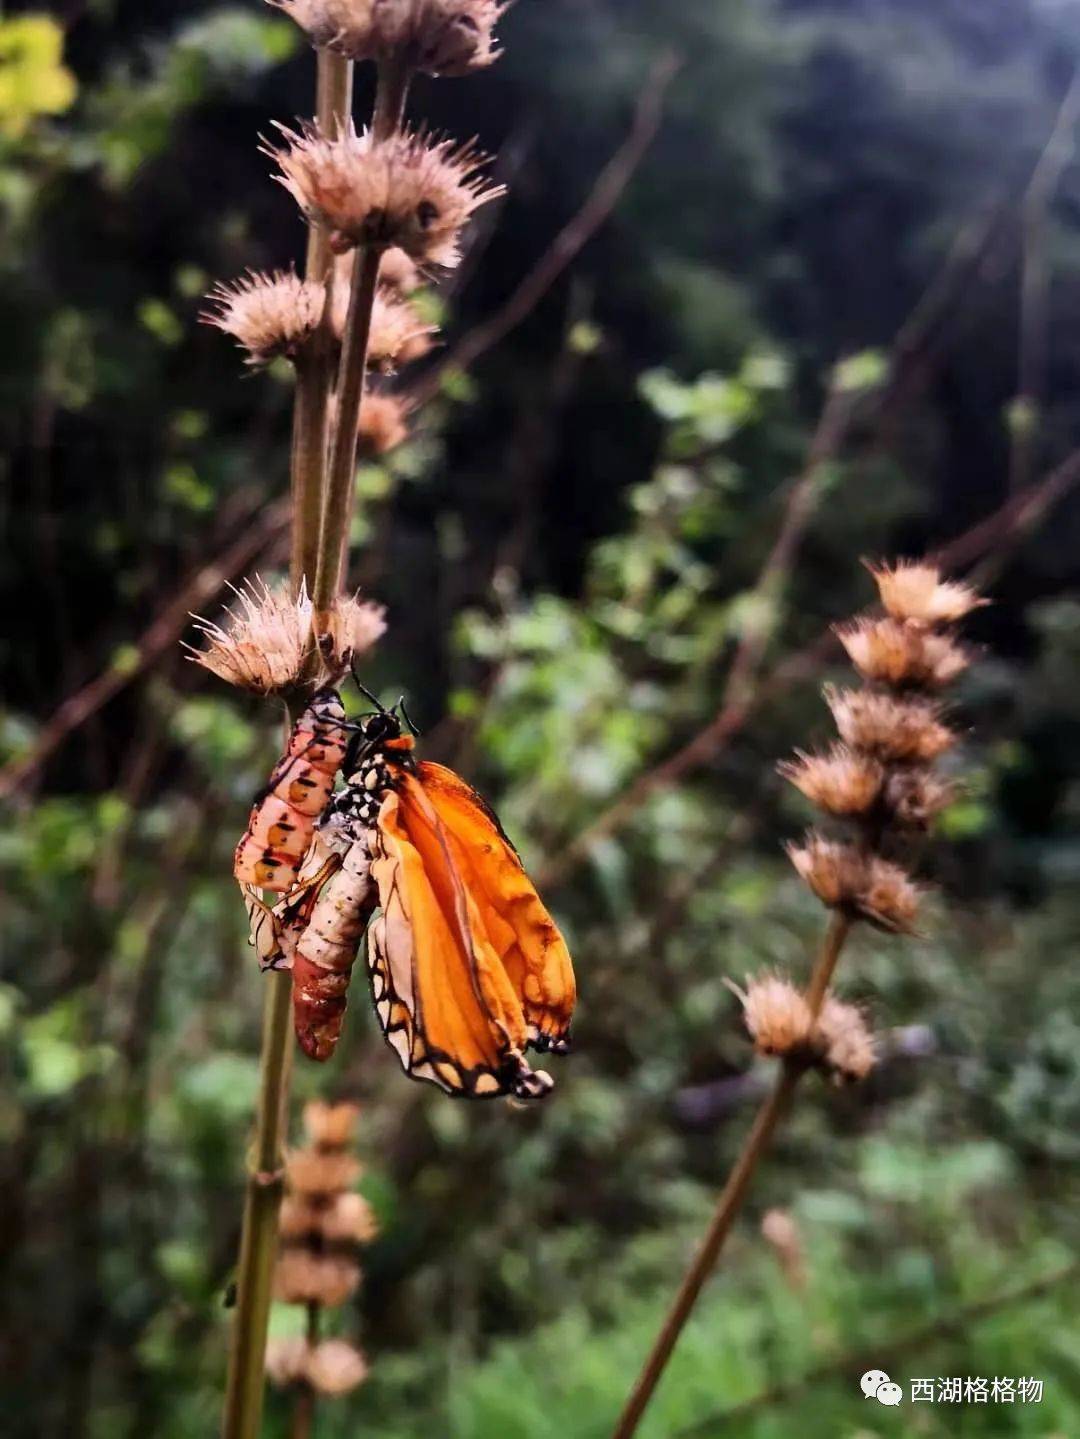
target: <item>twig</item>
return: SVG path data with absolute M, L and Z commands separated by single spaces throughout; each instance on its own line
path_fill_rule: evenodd
M 812 676 L 837 642 L 830 627 L 813 641 L 787 657 L 772 670 L 767 681 L 760 683 L 737 699 L 726 685 L 717 714 L 693 737 L 661 763 L 639 777 L 564 848 L 558 858 L 549 861 L 540 874 L 542 884 L 559 883 L 586 858 L 594 842 L 617 831 L 637 813 L 641 804 L 655 792 L 675 786 L 690 772 L 716 759 L 765 701 L 776 697 L 792 684 Z M 1080 483 L 1080 448 L 1025 494 L 1008 499 L 997 511 L 933 553 L 932 557 L 947 569 L 962 568 L 1033 531 L 1048 512 Z
M 1019 321 L 1018 391 L 1012 418 L 1010 462 L 1010 488 L 1015 494 L 1029 486 L 1043 428 L 1049 318 L 1048 308 L 1050 276 L 1047 255 L 1047 232 L 1049 211 L 1062 176 L 1073 155 L 1075 144 L 1074 132 L 1080 116 L 1080 70 L 1076 71 L 1065 93 L 1051 133 L 1035 167 L 1022 203 L 1021 287 Z
M 773 1088 L 764 1102 L 723 1189 L 702 1244 L 687 1271 L 613 1433 L 612 1439 L 630 1439 L 636 1430 L 705 1283 L 712 1272 L 736 1218 L 757 1167 L 788 1108 L 805 1066 L 788 1061 L 782 1064 Z M 807 1000 L 815 1021 L 850 929 L 850 920 L 836 912 L 831 919 L 807 989 Z
M 658 131 L 662 118 L 664 97 L 682 62 L 673 52 L 666 52 L 655 64 L 640 93 L 629 134 L 607 162 L 581 208 L 564 227 L 507 300 L 496 312 L 469 332 L 409 390 L 410 401 L 418 406 L 436 395 L 443 374 L 449 370 L 466 370 L 524 321 L 612 213 Z
M 242 573 L 259 553 L 287 528 L 292 503 L 287 497 L 257 511 L 253 507 L 240 534 L 223 552 L 188 578 L 142 634 L 128 663 L 110 666 L 62 702 L 47 722 L 29 752 L 9 762 L 0 771 L 0 800 L 9 796 L 30 779 L 68 737 L 170 649 L 190 623 L 191 611 L 198 611 L 216 597 L 227 580 Z

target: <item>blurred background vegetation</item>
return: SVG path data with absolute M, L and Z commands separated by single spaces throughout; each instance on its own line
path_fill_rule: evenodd
M 1080 1155 L 1080 625 L 1080 164 L 1074 159 L 1080 7 L 1074 0 L 521 0 L 502 23 L 506 55 L 489 75 L 419 89 L 416 111 L 495 150 L 511 195 L 439 299 L 448 348 L 409 383 L 435 391 L 404 448 L 360 473 L 354 578 L 389 607 L 390 632 L 366 679 L 390 698 L 406 690 L 430 755 L 454 763 L 496 800 L 573 943 L 582 990 L 578 1045 L 542 1112 L 456 1105 L 400 1076 L 357 987 L 339 1055 L 327 1070 L 296 1064 L 296 1092 L 361 1098 L 366 1191 L 383 1224 L 345 1330 L 363 1335 L 373 1375 L 351 1399 L 321 1410 L 319 1434 L 509 1439 L 605 1435 L 768 1076 L 750 1057 L 724 977 L 804 960 L 821 922 L 778 850 L 807 817 L 773 774 L 774 759 L 829 732 L 818 684 L 844 672 L 822 632 L 871 597 L 858 558 L 943 548 L 988 583 L 996 602 L 974 626 L 986 651 L 960 696 L 971 782 L 926 858 L 938 891 L 925 944 L 860 935 L 845 966 L 846 992 L 869 1002 L 886 1042 L 881 1068 L 856 1092 L 814 1091 L 786 1131 L 642 1431 L 651 1437 L 1080 1434 L 1076 1244 Z M 217 614 L 225 580 L 281 567 L 290 403 L 287 373 L 244 378 L 228 342 L 195 322 L 210 281 L 299 256 L 302 229 L 255 147 L 257 131 L 310 110 L 314 65 L 294 26 L 254 0 L 72 0 L 0 18 L 0 378 L 2 438 L 2 1063 L 0 1208 L 5 1432 L 15 1439 L 200 1439 L 217 1428 L 261 992 L 229 869 L 248 803 L 277 750 L 279 715 L 240 700 L 180 658 L 188 609 Z M 868 1407 L 855 1380 L 871 1364 L 901 1379 L 954 1374 L 1042 1377 L 1042 1405 Z M 568 223 L 588 242 L 467 370 L 459 347 L 504 306 Z M 806 1251 L 802 1281 L 760 1238 L 762 1213 L 789 1205 Z M 627 185 L 605 224 L 588 221 L 597 178 L 614 155 Z M 655 64 L 670 49 L 682 66 L 664 93 Z M 288 1408 L 271 1398 L 266 1433 L 284 1434 Z

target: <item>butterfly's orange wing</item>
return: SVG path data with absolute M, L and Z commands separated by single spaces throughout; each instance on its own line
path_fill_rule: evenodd
M 449 837 L 419 779 L 403 770 L 383 801 L 371 840 L 373 876 L 378 887 L 381 910 L 368 930 L 368 960 L 377 1014 L 387 1039 L 411 1076 L 431 1081 L 453 1095 L 538 1097 L 551 1086 L 549 1077 L 531 1070 L 522 1055 L 528 1031 L 517 993 L 487 933 L 480 907 L 462 881 Z
M 561 934 L 538 895 L 520 859 L 489 806 L 462 778 L 444 766 L 424 761 L 418 765 L 418 779 L 449 836 L 452 858 L 464 885 L 480 909 L 487 934 L 521 1002 L 530 1042 L 540 1049 L 565 1049 L 576 996 L 576 985 L 569 953 Z

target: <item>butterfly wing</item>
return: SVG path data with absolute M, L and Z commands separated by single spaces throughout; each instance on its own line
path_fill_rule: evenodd
M 368 930 L 368 960 L 376 1011 L 386 1037 L 409 1075 L 433 1082 L 451 1095 L 539 1097 L 552 1085 L 549 1076 L 532 1071 L 521 1054 L 528 1035 L 518 996 L 486 934 L 482 919 L 457 870 L 449 839 L 419 780 L 404 771 L 382 803 L 372 841 L 372 873 L 378 887 L 381 910 Z
M 576 997 L 576 982 L 566 944 L 523 867 L 522 862 L 487 802 L 454 772 L 438 764 L 423 762 L 418 767 L 419 782 L 448 835 L 454 865 L 480 910 L 488 938 L 499 957 L 521 1003 L 530 1041 L 539 1049 L 565 1050 Z

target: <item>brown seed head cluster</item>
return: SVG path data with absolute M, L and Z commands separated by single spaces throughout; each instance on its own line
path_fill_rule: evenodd
M 955 798 L 956 786 L 933 771 L 932 764 L 951 749 L 958 737 L 944 720 L 937 693 L 965 669 L 971 658 L 948 627 L 984 603 L 968 586 L 943 579 L 938 568 L 930 562 L 902 561 L 871 567 L 886 614 L 878 618 L 860 618 L 836 631 L 867 686 L 861 689 L 826 686 L 823 692 L 843 741 L 821 756 L 801 753 L 779 767 L 780 773 L 826 814 L 852 822 L 858 832 L 853 843 L 811 830 L 802 844 L 787 846 L 796 871 L 823 903 L 892 933 L 910 933 L 915 928 L 919 891 L 892 853 L 897 840 L 928 825 Z
M 776 1208 L 767 1211 L 761 1220 L 761 1234 L 775 1254 L 789 1286 L 795 1291 L 805 1290 L 807 1280 L 805 1253 L 800 1227 L 790 1211 Z
M 358 454 L 361 459 L 372 460 L 395 449 L 408 438 L 407 405 L 401 398 L 389 393 L 372 391 L 364 395 L 358 425 Z
M 202 321 L 232 336 L 247 353 L 246 364 L 261 367 L 281 355 L 293 359 L 310 339 L 320 322 L 325 298 L 324 288 L 320 283 L 303 281 L 292 271 L 262 272 L 251 270 L 240 281 L 216 284 L 207 297 L 213 307 L 200 316 Z
M 423 322 L 411 303 L 394 287 L 381 283 L 376 293 L 372 312 L 367 353 L 367 364 L 375 368 L 390 370 L 397 364 L 406 364 L 421 358 L 430 350 L 435 327 Z M 340 342 L 345 331 L 350 295 L 349 271 L 352 265 L 346 261 L 338 260 L 331 319 L 334 336 Z
M 873 852 L 868 852 L 851 843 L 832 840 L 811 829 L 801 845 L 788 845 L 787 851 L 796 870 L 822 903 L 868 921 L 881 930 L 893 933 L 913 932 L 918 911 L 919 891 L 903 868 Z
M 418 264 L 452 268 L 459 260 L 458 239 L 461 230 L 475 210 L 504 192 L 479 175 L 487 159 L 470 144 L 459 146 L 451 139 L 435 139 L 421 132 L 404 131 L 378 141 L 368 130 L 358 134 L 351 124 L 339 137 L 326 138 L 311 124 L 294 131 L 278 126 L 286 142 L 284 148 L 264 147 L 281 171 L 278 180 L 288 189 L 310 221 L 327 227 L 334 252 L 343 253 L 357 245 L 399 248 Z
M 280 1213 L 280 1249 L 274 1273 L 274 1296 L 284 1303 L 336 1308 L 353 1296 L 362 1279 L 356 1248 L 376 1237 L 377 1227 L 369 1204 L 353 1189 L 362 1169 L 351 1149 L 359 1114 L 357 1105 L 312 1102 L 305 1107 L 304 1118 L 309 1144 L 289 1154 L 286 1163 L 286 1193 Z M 346 1393 L 363 1379 L 367 1369 L 358 1350 L 343 1341 L 312 1342 L 289 1339 L 268 1350 L 267 1369 L 272 1380 L 280 1385 L 305 1384 L 326 1395 Z
M 226 682 L 264 696 L 288 690 L 300 680 L 311 645 L 312 605 L 304 587 L 294 600 L 286 584 L 271 587 L 257 577 L 234 591 L 237 601 L 221 625 L 196 617 L 196 626 L 206 641 L 202 650 L 187 645 L 188 658 L 206 668 Z M 332 608 L 328 629 L 332 641 L 321 653 L 324 682 L 336 682 L 386 631 L 383 607 L 351 597 L 338 597 Z
M 267 1376 L 276 1387 L 283 1388 L 305 1385 L 326 1397 L 340 1397 L 355 1389 L 367 1376 L 367 1365 L 361 1352 L 346 1340 L 330 1339 L 313 1342 L 302 1336 L 274 1337 L 268 1342 L 265 1361 Z
M 328 48 L 354 61 L 394 62 L 432 75 L 459 76 L 491 64 L 498 54 L 493 35 L 494 27 L 506 6 L 493 0 L 269 0 L 292 17 L 307 32 L 314 46 Z
M 774 973 L 748 980 L 745 993 L 731 986 L 742 1001 L 744 1023 L 758 1053 L 764 1056 L 784 1058 L 816 1068 L 841 1083 L 864 1078 L 872 1069 L 875 1058 L 875 1044 L 862 1011 L 856 1006 L 827 995 L 815 1023 L 808 1001 L 800 989 L 786 977 Z

